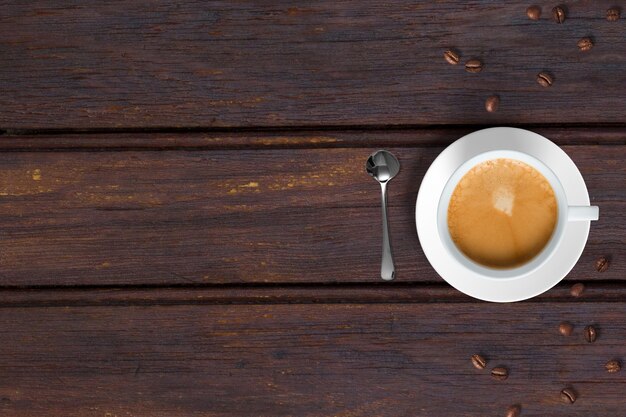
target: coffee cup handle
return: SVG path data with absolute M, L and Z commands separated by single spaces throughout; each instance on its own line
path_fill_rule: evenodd
M 599 206 L 568 206 L 568 221 L 595 221 L 599 219 Z

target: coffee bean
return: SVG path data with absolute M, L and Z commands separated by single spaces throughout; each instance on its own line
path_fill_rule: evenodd
M 540 72 L 537 76 L 537 82 L 544 87 L 549 87 L 553 84 L 553 80 L 552 78 L 548 73 L 544 72 Z
M 540 19 L 541 13 L 541 8 L 538 6 L 534 5 L 529 7 L 528 7 L 526 11 L 528 18 L 535 21 Z
M 604 272 L 608 269 L 609 265 L 609 261 L 606 257 L 602 256 L 596 260 L 595 266 L 597 271 L 600 272 Z
M 481 370 L 485 368 L 487 363 L 485 359 L 480 355 L 478 354 L 473 354 L 471 358 L 472 363 L 474 367 Z
M 467 72 L 474 73 L 478 73 L 482 71 L 483 67 L 483 65 L 481 61 L 477 59 L 472 59 L 468 61 L 467 61 L 465 65 L 465 68 Z
M 605 369 L 610 373 L 615 373 L 620 371 L 621 369 L 621 362 L 618 360 L 609 360 L 605 365 Z
M 597 332 L 595 328 L 593 326 L 589 325 L 590 326 L 585 327 L 584 332 L 585 339 L 586 339 L 588 343 L 594 343 L 597 337 Z
M 583 283 L 577 283 L 573 285 L 570 290 L 570 294 L 574 297 L 579 297 L 583 294 L 585 287 Z
M 573 328 L 572 324 L 571 324 L 567 322 L 562 322 L 559 326 L 559 331 L 561 335 L 565 336 L 569 336 L 572 334 Z
M 578 48 L 582 51 L 589 51 L 593 46 L 594 45 L 592 39 L 588 37 L 587 37 L 580 39 L 577 43 Z
M 444 53 L 444 57 L 446 61 L 452 65 L 456 65 L 459 63 L 460 59 L 460 55 L 456 52 L 453 50 L 446 50 Z
M 574 391 L 570 388 L 566 388 L 561 391 L 561 397 L 562 401 L 568 403 L 573 404 L 576 400 L 576 395 Z
M 556 22 L 560 24 L 564 22 L 566 15 L 565 9 L 561 6 L 557 6 L 552 9 L 552 11 L 553 17 Z
M 492 96 L 488 97 L 485 102 L 485 109 L 489 112 L 494 112 L 498 109 L 499 103 L 499 98 L 496 94 Z
M 620 16 L 620 9 L 616 7 L 611 7 L 613 8 L 608 9 L 606 15 L 606 17 L 608 21 L 615 21 L 619 20 Z
M 517 417 L 520 415 L 521 411 L 521 407 L 518 405 L 510 405 L 507 410 L 506 417 Z
M 504 367 L 500 366 L 492 369 L 491 374 L 491 375 L 494 379 L 502 381 L 502 380 L 506 380 L 508 377 L 508 369 Z

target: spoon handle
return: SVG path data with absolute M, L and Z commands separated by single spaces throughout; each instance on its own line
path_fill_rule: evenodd
M 395 276 L 395 267 L 390 242 L 387 211 L 387 200 L 386 183 L 381 182 L 382 200 L 382 214 L 383 236 L 382 263 L 381 261 L 381 279 L 388 281 L 393 280 Z

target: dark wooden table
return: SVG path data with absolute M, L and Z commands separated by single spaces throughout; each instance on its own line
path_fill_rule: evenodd
M 608 23 L 605 10 L 624 1 L 568 1 L 566 22 L 558 25 L 549 18 L 553 3 L 539 1 L 543 14 L 539 21 L 528 20 L 524 2 L 289 1 L 5 1 L 0 9 L 0 408 L 2 416 L 442 416 L 503 416 L 508 405 L 519 403 L 527 416 L 626 416 L 626 371 L 609 375 L 603 365 L 610 359 L 626 360 L 626 18 Z M 601 207 L 601 220 L 593 225 L 583 257 L 562 283 L 539 298 L 512 304 L 481 303 L 453 290 L 434 272 L 421 251 L 414 227 L 414 202 L 424 171 L 443 148 L 468 132 L 494 125 L 515 125 L 537 131 L 560 145 L 580 167 L 593 203 Z M 403 170 L 390 186 L 389 204 L 398 278 L 389 284 L 379 280 L 380 236 L 379 188 L 363 171 L 366 157 L 380 147 L 398 154 Z M 446 63 L 441 55 L 449 47 L 485 63 L 478 75 Z M 507 381 L 493 381 L 488 371 L 497 364 L 511 369 Z M 487 114 L 483 103 L 491 93 L 501 96 L 500 110 Z M 575 404 L 562 404 L 559 391 L 568 385 L 579 395 Z M 596 343 L 585 343 L 581 330 L 590 323 L 599 329 Z M 553 74 L 554 86 L 543 89 L 534 78 L 540 70 Z M 473 369 L 469 357 L 481 352 L 489 361 L 486 371 Z M 585 35 L 596 42 L 592 51 L 580 52 L 575 43 Z M 574 324 L 573 336 L 563 337 L 557 332 L 561 320 Z M 611 260 L 607 272 L 597 272 L 594 264 L 601 255 Z M 569 295 L 574 282 L 585 282 L 581 297 Z

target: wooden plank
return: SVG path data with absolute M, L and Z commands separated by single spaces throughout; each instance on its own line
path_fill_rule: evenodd
M 80 416 L 236 416 L 240 415 L 303 416 L 415 416 L 503 415 L 510 404 L 522 404 L 524 414 L 578 417 L 624 415 L 625 371 L 608 375 L 603 366 L 610 359 L 626 360 L 626 327 L 624 319 L 625 303 L 612 303 L 542 303 L 519 303 L 504 305 L 482 303 L 442 304 L 322 305 L 15 308 L 3 309 L 0 321 L 4 341 L 1 345 L 0 406 L 4 414 L 18 417 L 47 415 Z M 579 397 L 574 404 L 562 404 L 558 394 L 564 386 L 572 386 Z M 505 381 L 493 381 L 488 371 L 499 364 L 508 367 L 511 376 Z M 582 330 L 588 323 L 598 326 L 599 338 L 591 345 L 583 339 Z M 482 372 L 473 368 L 469 357 L 478 352 L 488 359 L 488 368 Z M 565 319 L 574 325 L 574 335 L 565 338 L 558 333 L 558 324 Z
M 3 286 L 67 285 L 142 285 L 271 283 L 379 282 L 380 237 L 379 186 L 364 173 L 364 162 L 373 148 L 158 152 L 0 152 L 0 281 Z M 577 280 L 623 280 L 626 275 L 625 188 L 625 146 L 564 146 L 579 166 L 587 182 L 592 201 L 601 206 L 601 221 L 593 225 L 584 255 L 568 279 Z M 389 197 L 392 235 L 399 282 L 442 282 L 421 253 L 414 227 L 414 202 L 423 173 L 442 148 L 390 148 L 401 159 L 402 172 L 391 184 Z M 603 255 L 612 259 L 608 271 L 600 274 L 593 269 L 596 257 Z
M 624 20 L 607 22 L 603 14 L 615 1 L 569 2 L 567 21 L 560 26 L 549 18 L 554 2 L 540 1 L 544 15 L 539 22 L 530 21 L 524 12 L 529 2 L 467 2 L 456 0 L 417 3 L 404 0 L 381 2 L 374 0 L 337 2 L 329 0 L 297 5 L 290 1 L 192 1 L 181 3 L 145 0 L 68 5 L 58 0 L 36 3 L 13 0 L 4 3 L 0 31 L 1 64 L 0 69 L 0 129 L 148 127 L 283 126 L 514 123 L 622 123 L 626 107 L 626 45 L 623 41 Z M 461 52 L 463 61 L 477 57 L 485 63 L 481 74 L 467 74 L 462 65 L 450 66 L 441 55 L 450 46 Z M 484 111 L 484 98 L 495 93 L 501 96 L 500 110 L 493 115 Z M 535 82 L 536 73 L 546 70 L 554 74 L 554 85 L 546 90 Z M 588 53 L 580 53 L 575 43 L 583 36 L 593 36 L 596 46 Z

